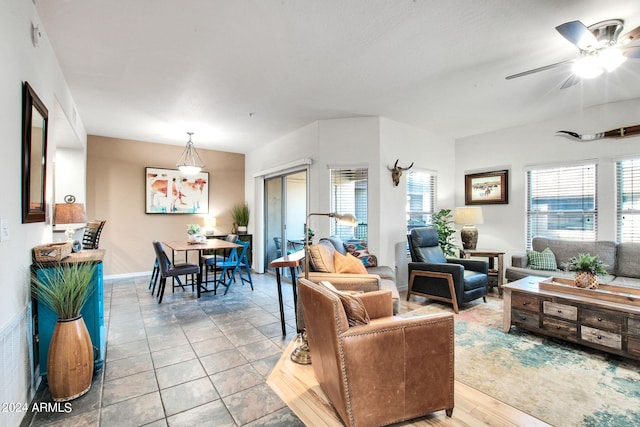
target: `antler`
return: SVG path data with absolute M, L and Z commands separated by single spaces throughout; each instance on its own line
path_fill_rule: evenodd
M 579 134 L 575 132 L 567 131 L 557 131 L 555 136 L 563 136 L 567 138 L 584 142 L 596 140 L 606 138 L 622 138 L 631 136 L 635 136 L 640 134 L 640 125 L 636 125 L 634 126 L 624 127 L 590 135 L 588 134 Z
M 400 167 L 400 170 L 407 170 L 411 168 L 413 166 L 414 162 L 412 162 L 408 167 L 404 168 L 405 167 Z
M 396 169 L 397 167 L 397 166 L 399 159 L 397 159 L 394 164 L 394 167 L 393 168 L 389 167 L 388 166 L 388 170 L 392 171 Z

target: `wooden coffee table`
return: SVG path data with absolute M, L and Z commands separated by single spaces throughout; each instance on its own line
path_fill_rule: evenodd
M 634 359 L 640 360 L 640 289 L 620 286 L 602 285 L 597 290 L 590 290 L 567 285 L 570 280 L 530 276 L 503 286 L 504 296 L 503 330 L 508 333 L 512 325 L 528 330 Z

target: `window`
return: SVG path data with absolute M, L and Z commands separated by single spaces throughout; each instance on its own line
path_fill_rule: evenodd
M 552 237 L 575 240 L 596 240 L 597 234 L 597 166 L 593 163 L 589 164 L 561 167 L 535 169 L 527 172 L 527 247 L 531 248 L 531 241 L 534 236 Z
M 407 234 L 412 228 L 425 226 L 431 222 L 431 217 L 435 211 L 436 191 L 436 176 L 428 172 L 417 170 L 408 171 L 406 180 L 407 186 L 406 194 L 407 200 L 406 208 L 407 216 Z
M 368 237 L 367 228 L 367 211 L 368 169 L 330 169 L 331 201 L 331 211 L 343 214 L 354 214 L 358 222 L 358 226 L 354 228 L 350 226 L 340 224 L 335 221 L 331 221 L 331 234 L 336 236 L 344 240 L 354 239 L 359 239 L 367 241 Z
M 617 221 L 617 240 L 620 242 L 640 242 L 640 158 L 617 161 L 616 166 L 616 179 L 617 201 L 616 205 Z

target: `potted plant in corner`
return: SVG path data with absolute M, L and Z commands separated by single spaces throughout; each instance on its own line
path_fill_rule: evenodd
M 36 264 L 36 272 L 32 273 L 31 285 L 32 293 L 37 300 L 55 313 L 58 317 L 49 346 L 47 365 L 47 380 L 54 401 L 62 402 L 74 399 L 83 395 L 90 390 L 93 375 L 94 361 L 92 341 L 80 312 L 94 290 L 93 276 L 97 265 L 90 262 L 68 263 L 56 263 Z
M 457 248 L 454 242 L 453 237 L 456 230 L 450 225 L 453 221 L 451 217 L 451 209 L 442 209 L 432 215 L 431 224 L 435 229 L 439 238 L 439 244 L 445 256 L 449 256 L 452 257 L 457 256 Z
M 597 275 L 607 275 L 606 266 L 600 259 L 598 255 L 592 256 L 589 253 L 585 254 L 581 253 L 576 257 L 572 257 L 564 266 L 567 271 L 576 271 L 575 286 L 583 288 L 594 289 L 598 288 L 598 284 Z
M 247 231 L 247 227 L 249 222 L 250 214 L 249 208 L 246 202 L 244 203 L 233 206 L 231 213 L 234 222 L 237 226 L 238 234 L 245 234 Z

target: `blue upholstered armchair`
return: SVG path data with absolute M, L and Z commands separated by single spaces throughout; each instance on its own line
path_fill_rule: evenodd
M 455 313 L 460 312 L 458 306 L 482 297 L 485 302 L 488 286 L 488 262 L 475 260 L 446 258 L 439 245 L 437 231 L 432 227 L 413 228 L 407 237 L 411 254 L 412 261 L 409 265 L 409 280 L 407 296 L 407 300 L 414 294 L 423 296 L 432 299 L 452 303 Z

